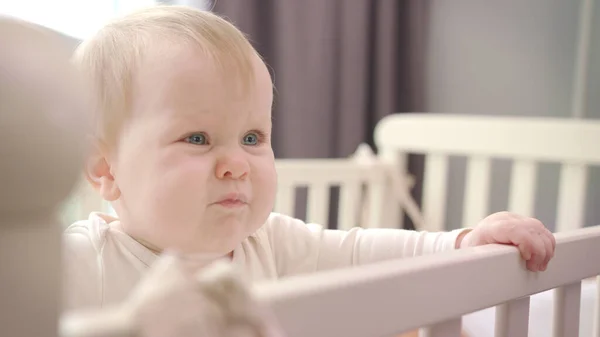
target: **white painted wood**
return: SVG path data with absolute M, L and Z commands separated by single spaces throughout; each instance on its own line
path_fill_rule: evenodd
M 419 333 L 419 337 L 461 337 L 461 331 L 462 323 L 460 317 L 445 321 L 434 324 L 429 327 L 420 329 Z
M 446 229 L 445 217 L 446 213 L 447 182 L 448 170 L 448 157 L 438 154 L 431 154 L 426 157 L 424 172 L 422 202 L 423 215 L 425 220 L 425 226 L 422 230 L 435 231 L 440 231 Z
M 437 230 L 444 227 L 445 205 L 440 192 L 446 193 L 446 180 L 439 177 L 440 168 L 428 173 L 427 166 L 446 166 L 442 158 L 454 155 L 469 157 L 471 162 L 469 166 L 485 165 L 481 158 L 508 158 L 515 162 L 510 195 L 509 210 L 533 216 L 535 184 L 535 163 L 542 161 L 557 162 L 563 165 L 561 177 L 557 219 L 557 231 L 583 227 L 587 166 L 600 164 L 600 147 L 594 145 L 600 143 L 600 121 L 585 120 L 581 121 L 561 118 L 435 114 L 392 114 L 381 120 L 376 128 L 375 137 L 377 146 L 401 153 L 422 153 L 428 155 L 424 183 L 423 213 L 427 222 L 427 229 Z M 470 169 L 475 175 L 468 177 L 464 208 L 466 225 L 482 215 L 482 205 L 488 196 L 471 191 L 479 190 L 484 193 L 490 186 L 484 183 L 471 183 L 485 180 L 479 177 L 487 172 Z
M 555 289 L 555 296 L 553 326 L 553 337 L 566 337 L 579 336 L 580 299 L 581 295 L 581 281 L 577 281 Z
M 278 175 L 281 179 L 298 186 L 303 185 L 308 185 L 317 182 L 335 185 L 346 181 L 367 180 L 371 174 L 379 174 L 383 172 L 383 165 L 378 161 L 372 164 L 364 164 L 356 163 L 352 158 L 344 158 L 342 159 L 280 159 L 276 160 L 275 165 Z
M 526 295 L 526 297 L 515 299 L 497 306 L 496 310 L 495 337 L 505 337 L 522 336 L 526 337 L 528 334 L 530 301 L 530 297 Z
M 526 216 L 534 216 L 534 208 L 537 168 L 535 162 L 528 160 L 518 160 L 513 163 L 512 169 L 508 205 L 508 210 Z
M 296 190 L 294 185 L 284 182 L 286 183 L 279 183 L 278 187 L 275 204 L 274 211 L 278 213 L 290 216 L 294 216 L 295 210 L 295 196 Z
M 320 224 L 323 225 L 327 225 L 328 223 L 329 208 L 330 204 L 329 202 L 330 190 L 329 186 L 325 184 L 311 184 L 308 189 L 307 212 L 307 222 Z
M 361 207 L 362 185 L 357 182 L 348 182 L 340 185 L 339 195 L 340 193 L 340 202 L 338 210 L 338 229 L 346 230 L 359 225 Z
M 383 163 L 382 156 L 376 156 L 370 146 L 364 143 L 359 145 L 352 158 L 354 164 L 371 168 L 375 168 L 369 176 L 365 179 L 360 181 L 360 195 L 358 209 L 358 216 L 355 222 L 359 227 L 372 228 L 378 228 L 384 221 L 384 215 L 388 190 L 385 185 L 385 173 L 376 171 L 377 167 L 383 165 L 385 166 L 394 164 Z M 349 228 L 348 220 L 344 220 L 341 228 Z M 347 218 L 348 214 L 342 214 L 340 209 L 339 217 Z
M 584 213 L 587 178 L 587 167 L 581 164 L 566 164 L 561 167 L 559 186 L 559 191 L 556 226 L 556 231 L 561 231 L 583 227 L 584 223 Z
M 569 285 L 600 273 L 600 264 L 587 256 L 600 256 L 600 227 L 589 227 L 569 232 L 556 233 L 557 246 L 555 257 L 544 273 L 527 272 L 517 248 L 499 245 L 489 245 L 406 259 L 289 278 L 276 283 L 254 285 L 254 294 L 271 308 L 289 337 L 311 336 L 315 337 L 336 336 L 355 337 L 378 336 L 390 336 L 399 331 L 407 331 L 454 319 L 475 310 L 489 307 L 564 285 Z M 567 305 L 573 310 L 575 301 L 566 300 Z M 401 305 L 409 299 L 428 299 L 410 301 L 410 305 Z M 576 294 L 575 288 L 571 287 L 567 294 Z M 437 292 L 432 297 L 432 289 L 445 289 Z
M 375 226 L 381 228 L 404 228 L 404 217 L 405 213 L 403 207 L 408 199 L 413 200 L 408 190 L 412 186 L 410 181 L 408 181 L 407 164 L 407 159 L 405 154 L 400 153 L 394 149 L 389 149 L 382 146 L 379 153 L 379 160 L 385 165 L 383 175 L 376 180 L 376 184 L 383 184 L 382 190 L 383 194 L 381 197 L 382 201 L 379 206 L 381 209 L 381 221 Z
M 415 229 L 420 230 L 426 227 L 426 223 L 424 218 L 417 203 L 413 198 L 411 194 L 411 191 L 415 184 L 414 177 L 410 176 L 402 176 L 396 173 L 393 167 L 388 170 L 393 171 L 387 174 L 390 180 L 390 187 L 395 200 L 400 200 L 402 208 L 401 208 L 408 216 L 413 223 Z M 403 216 L 400 212 L 397 216 Z M 404 228 L 401 225 L 400 228 Z
M 462 223 L 464 227 L 472 227 L 477 225 L 488 213 L 490 193 L 490 188 L 491 162 L 489 158 L 477 156 L 469 159 L 466 174 L 466 183 L 463 216 L 463 221 Z
M 383 145 L 404 152 L 445 154 L 450 155 L 483 156 L 514 159 L 523 159 L 539 161 L 570 162 L 585 162 L 589 164 L 600 164 L 600 128 L 600 120 L 577 120 L 561 118 L 538 117 L 497 116 L 402 113 L 387 116 L 378 123 L 375 130 L 375 140 L 378 147 Z
M 385 180 L 379 179 L 381 180 L 369 182 L 366 187 L 366 204 L 364 210 L 365 211 L 361 217 L 362 221 L 361 227 L 372 228 L 378 228 L 384 225 L 391 217 L 386 211 L 389 206 L 390 202 L 388 197 L 390 189 L 389 185 L 385 185 Z

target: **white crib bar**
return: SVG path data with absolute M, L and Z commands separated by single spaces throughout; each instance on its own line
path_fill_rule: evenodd
M 526 337 L 528 334 L 529 319 L 530 297 L 528 296 L 522 298 L 513 300 L 502 304 L 496 307 L 495 337 L 506 337 L 521 336 Z
M 414 187 L 415 181 L 413 176 L 407 174 L 403 175 L 399 175 L 397 172 L 393 172 L 393 168 L 389 168 L 389 173 L 385 174 L 390 178 L 390 183 L 389 185 L 392 190 L 394 198 L 402 202 L 402 208 L 406 214 L 411 220 L 416 230 L 423 230 L 426 226 L 419 206 L 413 198 L 411 194 L 411 189 Z
M 581 295 L 581 281 L 580 281 L 554 289 L 555 295 L 553 325 L 553 337 L 568 337 L 579 336 L 580 299 Z
M 371 226 L 383 227 L 402 228 L 404 225 L 404 211 L 403 206 L 397 198 L 403 192 L 394 190 L 405 187 L 394 183 L 393 177 L 389 176 L 392 174 L 396 177 L 402 177 L 404 180 L 407 176 L 407 168 L 408 162 L 407 155 L 399 152 L 394 149 L 382 148 L 379 154 L 380 161 L 387 166 L 382 166 L 380 172 L 381 176 L 376 178 L 376 185 L 382 185 L 381 193 L 383 192 L 380 199 L 383 203 L 379 204 L 381 216 L 380 222 Z M 393 168 L 394 172 L 386 171 Z
M 330 186 L 324 183 L 313 183 L 308 186 L 307 215 L 307 222 L 315 223 L 323 225 L 328 225 L 329 206 L 330 206 L 329 200 L 329 196 Z
M 423 230 L 434 231 L 441 231 L 446 229 L 445 218 L 447 190 L 448 162 L 448 157 L 440 154 L 429 154 L 426 158 L 424 171 L 424 175 L 422 203 L 422 207 L 426 226 Z
M 456 318 L 437 323 L 429 327 L 420 329 L 419 332 L 419 337 L 460 337 L 461 335 L 462 322 L 461 318 Z
M 487 215 L 490 195 L 490 185 L 491 163 L 490 159 L 486 157 L 477 156 L 469 159 L 466 172 L 467 176 L 466 178 L 465 193 L 463 213 L 463 227 L 469 227 L 474 226 Z
M 360 213 L 359 207 L 361 199 L 361 186 L 360 182 L 354 181 L 351 181 L 340 184 L 339 196 L 338 229 L 347 230 L 358 225 L 358 217 Z
M 558 317 L 561 331 L 569 331 L 569 337 L 578 336 L 571 331 L 578 311 L 578 285 L 581 280 L 598 274 L 599 266 L 595 263 L 585 263 L 587 256 L 600 256 L 600 226 L 585 228 L 570 232 L 556 234 L 557 247 L 555 257 L 544 273 L 534 273 L 527 271 L 517 249 L 513 247 L 492 245 L 381 263 L 288 278 L 276 283 L 255 284 L 254 292 L 258 299 L 269 305 L 289 337 L 316 337 L 343 336 L 348 337 L 387 336 L 456 319 L 479 308 L 486 308 L 565 285 L 564 309 Z M 515 316 L 525 303 L 515 302 L 506 320 L 517 323 Z M 408 298 L 413 299 L 409 305 L 402 305 Z M 433 297 L 431 289 L 439 289 Z
M 278 188 L 275 204 L 274 211 L 278 213 L 290 216 L 294 216 L 295 210 L 295 193 L 296 191 L 295 186 L 287 182 L 280 182 Z
M 564 164 L 561 169 L 559 187 L 559 194 L 556 227 L 556 231 L 561 231 L 579 228 L 583 227 L 584 223 L 584 214 L 585 198 L 587 178 L 587 167 L 582 164 Z
M 512 166 L 511 181 L 509 193 L 508 210 L 526 216 L 533 216 L 534 212 L 535 189 L 536 185 L 537 168 L 535 162 L 531 160 L 524 160 L 520 159 L 515 161 Z
M 368 183 L 366 194 L 366 209 L 363 213 L 361 227 L 374 228 L 378 228 L 384 226 L 384 219 L 386 219 L 390 216 L 386 213 L 386 206 L 389 205 L 389 200 L 386 200 L 386 194 L 389 190 L 389 186 L 387 186 L 381 181 Z

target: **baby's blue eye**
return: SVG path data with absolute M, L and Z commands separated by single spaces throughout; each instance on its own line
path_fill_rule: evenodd
M 259 136 L 254 133 L 251 133 L 244 136 L 243 141 L 244 145 L 257 145 L 259 140 Z
M 206 136 L 203 134 L 195 134 L 188 136 L 185 140 L 191 144 L 200 145 L 205 145 L 206 143 Z

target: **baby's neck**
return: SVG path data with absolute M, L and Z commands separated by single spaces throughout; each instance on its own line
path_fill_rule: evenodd
M 167 252 L 176 256 L 183 261 L 190 262 L 191 264 L 202 265 L 206 265 L 211 263 L 217 260 L 223 259 L 231 261 L 234 256 L 234 252 L 232 251 L 224 255 L 213 253 L 203 253 L 185 254 L 177 252 L 170 252 L 170 250 L 166 250 L 159 247 L 147 241 L 137 237 L 128 232 L 122 222 L 118 221 L 114 221 L 113 224 L 115 226 L 121 231 L 125 233 L 134 240 L 152 252 L 157 255 L 161 255 Z
M 180 253 L 176 253 L 179 257 L 186 260 L 195 261 L 214 261 L 219 259 L 223 259 L 232 260 L 234 253 L 233 251 L 225 255 L 206 253 L 184 254 Z M 165 250 L 160 248 L 145 241 L 141 239 L 133 238 L 138 242 L 145 247 L 154 253 L 158 255 L 164 254 Z

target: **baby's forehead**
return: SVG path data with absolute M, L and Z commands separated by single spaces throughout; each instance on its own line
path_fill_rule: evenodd
M 206 79 L 208 84 L 212 81 L 237 77 L 238 81 L 242 77 L 253 78 L 257 70 L 264 64 L 258 55 L 251 50 L 246 53 L 240 53 L 234 55 L 226 49 L 213 46 L 206 46 L 194 41 L 180 40 L 159 40 L 150 42 L 146 48 L 139 72 L 155 76 L 170 77 L 176 76 L 193 78 L 199 75 Z
M 247 62 L 238 62 L 225 58 L 217 58 L 198 47 L 182 44 L 168 49 L 160 46 L 148 54 L 140 68 L 136 81 L 136 87 L 134 91 L 143 95 L 145 101 L 150 100 L 166 102 L 181 107 L 194 107 L 195 113 L 206 113 L 214 111 L 216 105 L 229 106 L 239 104 L 252 105 L 254 100 L 262 100 L 262 96 L 270 96 L 267 100 L 272 100 L 272 84 L 270 76 L 266 67 L 260 58 L 256 56 L 248 56 Z

